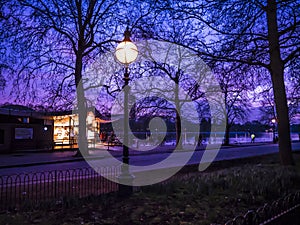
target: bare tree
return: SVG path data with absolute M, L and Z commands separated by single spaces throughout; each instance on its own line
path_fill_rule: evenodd
M 18 64 L 21 68 L 15 81 L 16 87 L 21 80 L 28 82 L 27 85 L 35 83 L 35 85 L 48 85 L 53 92 L 53 101 L 63 99 L 67 97 L 69 93 L 74 93 L 76 87 L 77 105 L 79 112 L 79 142 L 81 150 L 87 152 L 86 129 L 85 125 L 86 121 L 86 100 L 84 92 L 84 86 L 83 73 L 97 53 L 107 51 L 110 43 L 114 41 L 114 37 L 118 27 L 116 23 L 118 19 L 115 13 L 120 5 L 117 8 L 117 0 L 106 1 L 86 0 L 38 0 L 34 1 L 24 0 L 17 0 L 9 2 L 12 15 L 10 35 L 12 37 L 7 42 L 11 41 L 11 46 L 12 52 L 17 53 L 19 58 Z M 32 76 L 39 76 L 39 81 L 33 81 Z
M 2 90 L 3 91 L 6 85 L 6 80 L 2 73 L 3 65 L 2 68 L 0 64 L 0 90 Z
M 152 116 L 161 116 L 171 118 L 173 118 L 175 122 L 176 136 L 176 144 L 178 148 L 182 148 L 181 135 L 182 128 L 181 126 L 183 117 L 187 120 L 192 120 L 193 123 L 199 123 L 199 117 L 196 122 L 195 119 L 192 115 L 181 115 L 182 110 L 185 105 L 191 101 L 195 101 L 204 100 L 204 94 L 200 89 L 199 85 L 196 81 L 189 78 L 189 75 L 180 70 L 180 66 L 176 67 L 162 62 L 158 62 L 153 59 L 154 60 L 141 63 L 143 64 L 138 63 L 131 71 L 131 78 L 132 82 L 142 77 L 145 78 L 153 78 L 152 81 L 144 85 L 148 87 L 134 92 L 131 91 L 133 96 L 137 96 L 135 108 L 135 114 L 137 117 Z M 118 95 L 121 90 L 122 84 L 123 82 L 121 78 L 123 76 L 112 76 L 105 85 L 107 93 L 114 98 Z M 167 50 L 163 48 L 162 52 L 167 52 Z M 158 78 L 167 78 L 168 82 L 166 80 Z M 185 94 L 181 93 L 184 89 Z M 143 83 L 139 83 L 139 85 L 143 85 Z M 163 93 L 169 93 L 167 94 L 161 94 Z M 121 103 L 119 107 L 122 107 Z M 159 84 L 156 82 L 160 81 Z
M 248 92 L 253 90 L 253 84 L 252 80 L 250 76 L 247 78 L 245 75 L 248 71 L 247 67 L 241 65 L 236 63 L 221 63 L 218 65 L 216 65 L 214 71 L 219 80 L 220 86 L 224 94 L 225 108 L 224 110 L 226 115 L 226 123 L 225 138 L 224 145 L 229 145 L 230 129 L 236 122 L 241 122 L 246 118 L 248 111 L 251 106 L 250 97 L 249 99 Z
M 300 113 L 300 87 L 299 66 L 299 59 L 296 58 L 291 61 L 285 70 L 285 79 L 287 98 L 289 116 L 291 123 L 297 122 L 297 118 Z M 259 71 L 259 76 L 257 76 L 255 83 L 260 83 L 256 90 L 255 94 L 262 107 L 261 106 L 262 115 L 261 120 L 269 124 L 272 119 L 277 119 L 277 115 L 274 98 L 273 89 L 272 85 L 271 78 L 268 73 L 264 68 Z
M 187 0 L 174 6 L 174 12 L 181 16 L 182 19 L 188 18 L 192 18 L 205 24 L 207 28 L 208 37 L 211 37 L 209 41 L 205 43 L 206 49 L 203 47 L 203 43 L 198 43 L 198 52 L 205 57 L 225 62 L 237 62 L 251 66 L 265 68 L 269 73 L 271 77 L 278 120 L 279 145 L 281 164 L 288 165 L 294 164 L 291 149 L 290 128 L 286 92 L 284 82 L 284 69 L 289 66 L 291 61 L 299 57 L 300 43 L 299 35 L 300 31 L 299 27 L 300 21 L 299 12 L 300 4 L 297 0 L 283 1 L 270 0 L 264 1 L 257 0 L 253 1 L 232 0 L 220 1 L 198 1 L 196 2 Z
M 6 57 L 9 53 L 8 49 L 7 49 L 4 41 L 0 41 L 0 90 L 2 91 L 4 90 L 7 83 L 8 75 L 8 74 L 12 72 L 12 68 L 9 65 Z M 0 24 L 1 22 L 2 26 L 0 26 L 0 40 L 4 40 L 7 34 L 6 28 L 5 24 L 7 24 L 10 18 L 10 16 L 7 12 L 6 14 L 5 3 L 6 5 L 8 1 L 6 0 L 4 0 L 0 2 Z
M 289 110 L 291 121 L 295 122 L 293 120 L 300 116 L 300 75 L 299 77 L 300 69 L 300 60 L 298 56 L 298 58 L 293 59 L 288 68 L 287 85 L 288 83 L 288 102 Z
M 262 107 L 261 108 L 262 115 L 260 119 L 262 120 L 260 121 L 266 121 L 264 122 L 268 124 L 270 123 L 272 119 L 276 119 L 276 112 L 274 103 L 274 99 L 273 90 L 271 87 L 267 87 L 259 93 L 260 97 L 260 99 L 259 101 Z

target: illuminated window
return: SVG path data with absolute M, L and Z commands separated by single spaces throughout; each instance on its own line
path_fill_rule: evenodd
M 21 122 L 25 123 L 29 123 L 29 117 L 23 117 L 23 121 Z
M 28 124 L 29 122 L 29 117 L 22 117 L 18 118 L 18 122 L 19 120 L 20 122 Z

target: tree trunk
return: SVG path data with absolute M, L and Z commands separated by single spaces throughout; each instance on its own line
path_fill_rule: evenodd
M 280 54 L 279 37 L 277 19 L 277 6 L 276 0 L 268 0 L 267 11 L 268 35 L 269 46 L 270 62 L 270 70 L 273 86 L 274 97 L 276 106 L 277 118 L 278 125 L 279 145 L 279 152 L 281 163 L 284 165 L 294 165 L 292 154 L 289 118 L 287 102 L 286 93 L 284 82 L 284 65 Z
M 229 129 L 230 131 L 229 123 L 229 119 L 230 107 L 228 105 L 228 88 L 226 84 L 224 84 L 223 90 L 224 94 L 224 98 L 226 113 L 225 130 L 225 134 L 224 145 L 227 146 L 229 145 Z
M 181 130 L 181 125 L 180 110 L 179 93 L 179 88 L 178 83 L 180 83 L 176 80 L 178 82 L 175 82 L 175 96 L 176 118 L 175 122 L 176 136 L 176 145 L 178 149 L 182 149 L 182 145 Z
M 181 132 L 181 124 L 180 115 L 178 111 L 176 109 L 176 144 L 177 148 L 182 149 L 182 145 Z
M 230 135 L 229 137 L 230 127 L 228 122 L 228 118 L 226 115 L 226 123 L 225 136 L 224 145 L 227 146 L 228 146 L 230 142 L 229 141 Z
M 75 74 L 76 93 L 77 95 L 78 112 L 79 122 L 79 129 L 78 140 L 79 150 L 76 155 L 78 156 L 83 155 L 88 155 L 88 145 L 86 131 L 86 119 L 87 115 L 86 102 L 82 80 L 82 52 L 78 50 L 76 57 Z

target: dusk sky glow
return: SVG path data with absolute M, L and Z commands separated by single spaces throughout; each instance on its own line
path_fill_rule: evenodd
M 81 43 L 86 45 L 83 55 L 82 76 L 85 87 L 89 89 L 88 85 L 94 85 L 97 79 L 96 74 L 91 74 L 97 61 L 101 59 L 101 55 L 114 52 L 118 41 L 122 40 L 123 31 L 128 24 L 132 31 L 132 40 L 137 43 L 145 39 L 167 40 L 190 48 L 211 66 L 217 79 L 229 78 L 221 88 L 228 88 L 228 97 L 232 95 L 230 102 L 238 107 L 247 107 L 244 103 L 246 97 L 250 107 L 264 106 L 264 97 L 260 93 L 272 87 L 270 75 L 264 64 L 270 63 L 267 45 L 267 30 L 266 15 L 263 10 L 251 3 L 241 3 L 236 5 L 237 15 L 241 16 L 245 15 L 241 8 L 246 7 L 261 15 L 248 30 L 253 33 L 253 37 L 247 37 L 235 40 L 237 44 L 235 48 L 230 46 L 229 33 L 238 33 L 244 26 L 239 19 L 228 17 L 226 21 L 222 16 L 231 11 L 224 6 L 223 11 L 215 11 L 215 5 L 207 5 L 207 11 L 198 7 L 206 1 L 197 1 L 193 3 L 182 1 L 169 7 L 163 3 L 154 6 L 150 0 L 139 4 L 123 1 L 107 1 L 102 5 L 96 3 L 94 7 L 95 13 L 84 30 L 85 39 L 82 43 L 78 32 L 88 14 L 88 7 L 89 1 L 83 1 L 81 10 L 84 16 L 81 21 L 75 16 L 79 15 L 71 1 L 65 4 L 59 0 L 38 1 L 34 3 L 24 0 L 1 3 L 2 26 L 1 45 L 1 64 L 0 75 L 6 82 L 1 91 L 0 104 L 18 104 L 32 106 L 41 105 L 45 107 L 59 110 L 70 108 L 76 100 L 76 81 L 75 77 L 77 65 L 76 56 Z M 297 52 L 292 59 L 292 52 L 299 48 L 299 38 L 295 37 L 299 32 L 299 25 L 296 25 L 293 36 L 289 36 L 288 32 L 280 36 L 282 44 L 281 53 L 283 59 L 291 57 L 290 61 L 286 64 L 286 68 L 294 68 L 285 71 L 287 96 L 294 105 L 299 104 L 299 88 L 297 89 L 299 78 L 295 70 L 299 69 Z M 96 99 L 101 101 L 95 104 L 102 105 L 102 110 L 108 110 L 111 104 L 103 104 L 102 99 L 113 99 L 113 95 L 122 89 L 122 67 L 119 68 L 120 77 L 116 77 L 115 69 L 108 69 L 111 63 L 107 60 L 107 65 L 100 65 L 99 71 L 106 74 L 105 88 L 98 89 L 99 94 Z M 299 18 L 299 10 L 288 10 L 279 4 L 278 11 L 278 22 L 280 31 L 285 31 L 286 27 L 293 22 L 288 16 L 294 14 L 297 22 Z M 167 76 L 150 68 L 145 69 L 153 72 L 140 74 L 141 70 L 138 61 L 130 67 L 132 81 L 143 75 Z M 223 18 L 218 27 L 214 24 L 217 17 Z M 245 59 L 252 63 L 245 65 L 238 64 Z M 185 86 L 187 81 L 181 80 L 178 85 Z M 292 1 L 290 5 L 297 6 L 298 1 Z M 228 69 L 221 68 L 224 63 L 228 65 Z M 47 8 L 51 15 L 43 14 Z M 231 58 L 236 57 L 236 64 Z M 123 6 L 127 14 L 123 14 Z M 242 75 L 247 77 L 239 79 Z M 263 69 L 258 69 L 261 64 Z M 107 91 L 112 92 L 108 96 Z M 191 12 L 186 11 L 189 7 Z

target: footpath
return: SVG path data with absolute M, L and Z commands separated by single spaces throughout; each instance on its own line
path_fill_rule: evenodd
M 31 150 L 19 150 L 12 153 L 6 154 L 0 154 L 0 169 L 5 168 L 24 167 L 40 165 L 46 164 L 50 164 L 72 162 L 81 161 L 86 160 L 82 157 L 77 157 L 75 156 L 77 149 L 63 149 L 49 150 L 33 149 Z M 168 153 L 173 151 L 174 147 L 172 146 L 158 146 L 155 150 L 145 151 L 138 151 L 130 150 L 130 155 L 144 155 L 164 153 Z M 90 156 L 87 157 L 87 159 L 100 159 L 104 158 L 107 152 L 107 147 L 101 147 L 90 151 Z M 246 143 L 244 144 L 238 144 L 227 146 L 222 146 L 222 149 L 226 149 L 240 147 L 247 147 L 251 146 L 268 145 L 272 143 Z M 115 157 L 122 157 L 122 146 L 114 146 L 109 148 L 109 152 Z M 204 151 L 206 146 L 201 146 L 196 149 L 196 151 Z M 182 151 L 191 151 L 196 147 L 190 146 L 189 150 L 186 149 Z

